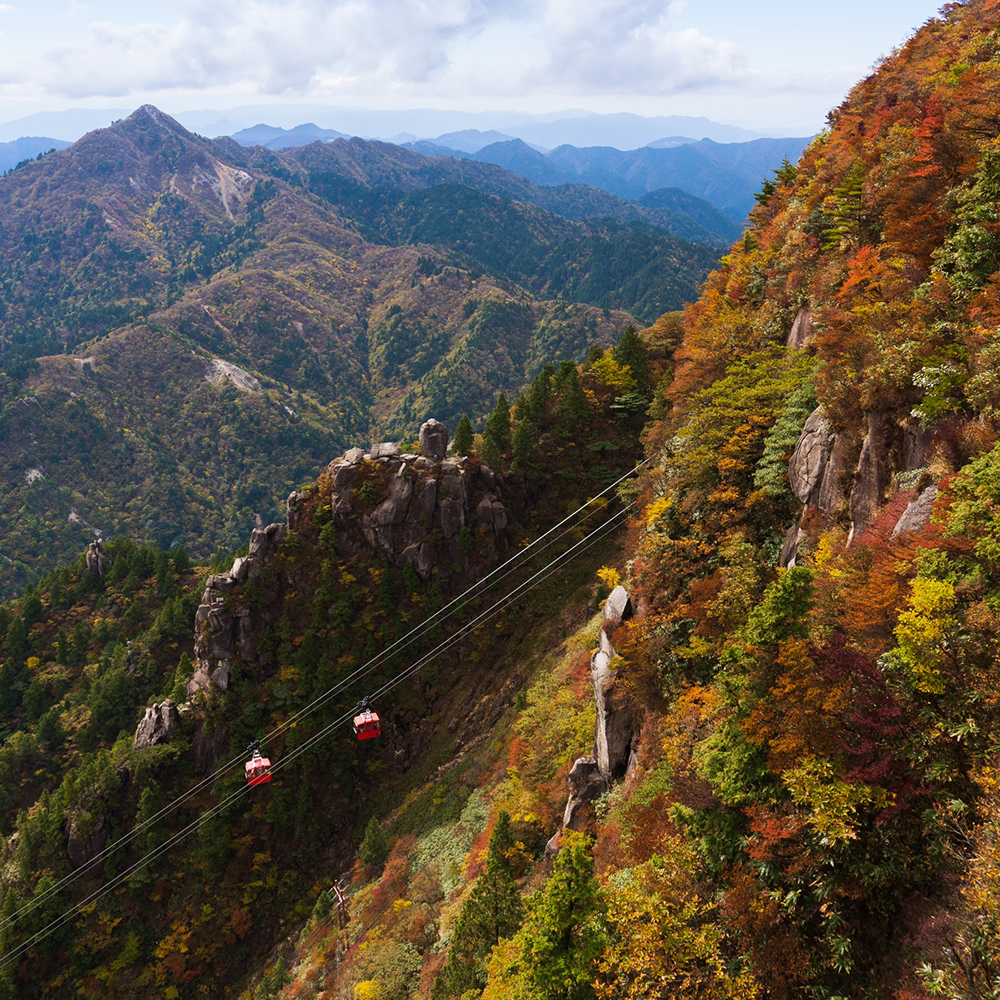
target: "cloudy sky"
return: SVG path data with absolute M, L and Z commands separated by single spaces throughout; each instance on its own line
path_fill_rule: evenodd
M 0 0 L 0 122 L 39 111 L 78 107 L 132 107 L 149 101 L 169 112 L 275 103 L 384 108 L 435 107 L 471 110 L 504 109 L 539 112 L 573 108 L 652 115 L 699 115 L 764 131 L 803 134 L 817 130 L 850 86 L 937 10 L 942 0 L 843 0 L 821 4 L 803 0 L 172 0 Z

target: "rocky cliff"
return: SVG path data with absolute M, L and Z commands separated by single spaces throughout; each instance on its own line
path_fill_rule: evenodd
M 296 579 L 275 559 L 283 544 L 298 535 L 308 537 L 330 555 L 352 560 L 377 559 L 396 569 L 410 568 L 420 582 L 428 584 L 445 569 L 453 587 L 463 588 L 483 578 L 502 558 L 511 545 L 507 494 L 519 495 L 518 483 L 509 486 L 480 461 L 463 456 L 447 457 L 448 431 L 444 424 L 431 420 L 421 427 L 421 454 L 406 453 L 395 442 L 375 443 L 368 452 L 354 447 L 325 467 L 313 486 L 288 496 L 287 523 L 254 529 L 246 556 L 235 559 L 230 571 L 209 577 L 195 620 L 195 672 L 187 687 L 189 697 L 209 688 L 226 689 L 234 663 L 251 669 L 268 666 L 268 650 L 257 641 L 262 631 L 275 625 L 283 597 L 296 591 Z M 268 566 L 267 599 L 254 610 L 246 592 L 246 583 L 258 578 Z

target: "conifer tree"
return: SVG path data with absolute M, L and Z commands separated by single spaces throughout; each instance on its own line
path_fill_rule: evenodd
M 484 872 L 463 906 L 456 925 L 446 964 L 434 987 L 434 998 L 459 997 L 470 989 L 482 990 L 487 984 L 487 965 L 493 946 L 516 931 L 523 918 L 523 907 L 517 885 L 514 879 L 510 857 L 515 844 L 508 813 L 501 812 L 490 838 Z
M 483 432 L 482 441 L 481 457 L 484 463 L 490 468 L 497 471 L 501 471 L 502 459 L 502 453 L 499 445 L 492 433 L 488 430 Z
M 523 931 L 530 978 L 540 1000 L 589 1000 L 595 996 L 592 984 L 597 961 L 604 948 L 604 903 L 594 872 L 593 858 L 586 839 L 580 836 L 571 836 L 555 859 L 551 877 L 532 906 Z
M 552 874 L 544 887 L 529 899 L 524 923 L 514 937 L 494 950 L 488 969 L 489 979 L 482 1000 L 504 1000 L 509 997 L 529 997 L 533 1000 L 594 1000 L 598 961 L 606 946 L 605 902 L 594 874 L 593 860 L 587 837 L 566 830 L 562 849 L 554 860 Z
M 359 851 L 359 857 L 364 865 L 379 868 L 384 864 L 388 857 L 389 851 L 387 838 L 385 833 L 376 817 L 372 816 L 369 820 L 365 830 L 364 838 Z
M 522 470 L 533 462 L 537 456 L 538 451 L 537 446 L 536 429 L 526 420 L 521 420 L 517 425 L 513 435 L 512 448 L 513 463 L 515 467 Z
M 510 406 L 505 395 L 501 390 L 494 409 L 487 421 L 484 433 L 484 438 L 489 433 L 502 453 L 510 452 L 512 444 Z
M 555 370 L 551 364 L 546 364 L 538 375 L 533 379 L 529 388 L 526 404 L 525 416 L 537 427 L 543 422 L 547 414 L 549 401 L 551 397 L 553 377 Z
M 559 400 L 557 408 L 560 430 L 568 434 L 572 434 L 589 421 L 590 414 L 586 396 L 576 366 L 570 362 L 563 362 L 565 368 L 561 368 L 559 375 Z
M 473 450 L 473 433 L 471 423 L 469 417 L 463 414 L 456 427 L 452 445 L 453 452 L 458 455 L 470 455 Z
M 647 355 L 647 351 L 634 326 L 629 324 L 622 333 L 620 338 L 612 353 L 614 359 L 620 366 L 628 366 L 636 384 L 635 391 L 648 399 L 651 393 L 652 381 Z

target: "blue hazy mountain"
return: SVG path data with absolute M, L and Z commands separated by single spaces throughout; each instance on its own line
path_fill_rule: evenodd
M 66 141 L 48 137 L 31 136 L 20 138 L 10 142 L 0 142 L 0 173 L 8 171 L 24 161 L 33 159 L 54 149 L 62 149 L 71 144 Z

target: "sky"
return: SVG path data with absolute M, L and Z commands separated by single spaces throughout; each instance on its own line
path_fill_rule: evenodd
M 497 110 L 546 113 L 570 108 L 649 115 L 697 115 L 771 134 L 808 135 L 821 129 L 827 113 L 879 60 L 937 12 L 942 0 L 841 0 L 822 4 L 803 0 L 172 0 L 0 0 L 0 123 L 38 112 L 77 108 L 130 108 L 149 102 L 172 114 L 195 109 L 227 109 L 250 104 L 395 109 L 426 107 L 474 111 Z

